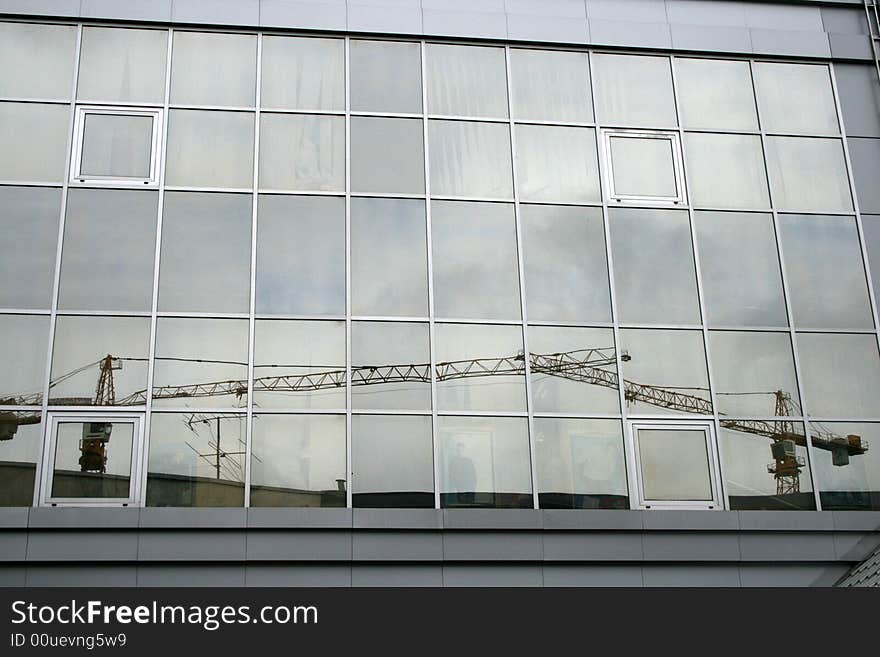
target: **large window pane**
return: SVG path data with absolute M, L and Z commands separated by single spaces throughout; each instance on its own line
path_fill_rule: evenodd
M 260 197 L 258 211 L 256 294 L 256 312 L 267 314 L 339 315 L 345 313 L 345 207 L 343 198 L 265 195 Z
M 399 119 L 355 116 L 351 118 L 351 188 L 355 192 L 398 193 L 424 194 L 425 188 L 424 174 L 423 123 L 420 119 Z
M 690 228 L 687 213 L 683 211 L 636 209 L 612 209 L 611 214 L 610 229 L 616 291 L 620 321 L 634 323 L 700 323 L 700 318 Z
M 146 498 L 146 506 L 203 507 L 242 507 L 244 503 L 244 472 L 246 437 L 246 416 L 242 414 L 228 414 L 212 416 L 170 413 L 153 413 L 151 416 Z
M 262 46 L 261 105 L 266 108 L 312 110 L 343 110 L 345 97 L 344 86 L 344 39 L 304 38 L 264 35 Z
M 131 311 L 149 311 L 151 307 L 153 279 L 155 238 L 158 206 L 158 193 L 139 191 L 74 189 L 69 192 L 64 232 L 60 281 L 59 307 L 65 309 Z
M 523 205 L 520 210 L 523 245 L 524 271 L 527 314 L 532 321 L 584 322 L 611 322 L 609 286 L 602 215 L 600 209 L 542 205 Z
M 763 417 L 801 415 L 801 410 L 795 374 L 790 336 L 784 332 L 773 333 L 725 331 L 711 331 L 709 335 L 710 351 L 713 364 L 713 377 L 719 414 Z
M 359 111 L 405 113 L 420 113 L 422 105 L 421 66 L 420 44 L 388 41 L 351 40 L 350 45 L 351 110 Z
M 351 202 L 351 301 L 353 314 L 364 316 L 428 316 L 426 223 L 425 218 L 425 202 L 420 200 L 369 198 L 353 198 Z
M 870 335 L 799 333 L 797 339 L 800 369 L 807 415 L 821 417 L 878 417 L 877 401 L 880 397 L 880 359 L 878 353 L 876 336 Z
M 66 105 L 0 102 L 0 180 L 48 182 L 59 182 L 63 180 L 66 167 L 66 146 L 68 138 L 70 107 Z
M 257 320 L 255 325 L 253 394 L 255 407 L 297 409 L 344 409 L 346 405 L 346 392 L 345 323 L 338 321 L 307 321 Z
M 532 411 L 540 413 L 556 412 L 584 414 L 599 413 L 618 413 L 620 409 L 618 387 L 619 383 L 615 357 L 614 338 L 612 329 L 576 328 L 534 326 L 529 328 L 530 368 L 531 375 Z
M 514 118 L 519 119 L 565 122 L 592 122 L 592 103 L 590 95 L 590 80 L 587 53 L 544 50 L 531 50 L 515 48 L 510 50 L 513 114 Z
M 255 99 L 257 38 L 253 35 L 185 32 L 177 31 L 174 35 L 171 80 L 171 102 L 177 104 L 241 106 L 254 106 Z
M 824 134 L 836 134 L 839 130 L 829 71 L 827 65 L 808 65 L 774 62 L 755 62 L 754 67 L 755 84 L 764 130 L 768 132 Z
M 86 101 L 109 101 L 139 103 L 163 103 L 165 95 L 166 61 L 168 32 L 164 30 L 121 29 L 85 26 L 83 30 L 80 66 L 78 75 L 77 98 Z
M 438 429 L 441 506 L 445 508 L 465 507 L 532 508 L 530 461 L 527 420 L 524 418 L 462 417 L 440 417 L 438 421 Z
M 770 208 L 766 174 L 759 136 L 726 134 L 688 133 L 685 137 L 685 147 L 690 192 L 694 206 L 721 208 Z
M 448 44 L 428 44 L 426 56 L 428 87 L 428 110 L 429 114 L 475 117 L 508 117 L 505 53 L 503 48 L 468 46 Z
M 1 186 L 0 191 L 0 206 L 4 209 L 0 216 L 0 278 L 4 283 L 0 287 L 0 308 L 50 309 L 55 265 L 55 257 L 58 234 L 58 225 L 61 203 L 61 189 Z
M 262 414 L 253 416 L 250 505 L 255 507 L 346 507 L 346 419 L 344 415 L 277 415 Z
M 259 183 L 261 189 L 279 190 L 342 191 L 345 187 L 345 132 L 344 117 L 272 114 L 262 114 L 261 119 Z
M 171 110 L 169 120 L 166 167 L 166 181 L 168 185 L 206 187 L 251 188 L 253 183 L 254 117 L 252 113 L 238 112 Z
M 803 423 L 755 423 L 733 420 L 728 422 L 722 421 L 720 440 L 722 461 L 730 510 L 815 510 L 815 505 L 803 427 Z M 764 429 L 769 429 L 771 435 L 763 435 Z
M 823 423 L 819 426 L 811 424 L 812 447 L 820 497 L 823 510 L 880 510 L 880 451 L 875 446 L 880 445 L 880 424 Z
M 683 196 L 676 172 L 676 140 L 667 136 L 661 138 L 652 138 L 644 136 L 617 134 L 608 139 L 614 196 L 645 197 L 656 197 L 668 199 L 676 199 Z
M 525 385 L 522 334 L 520 327 L 507 325 L 438 324 L 435 328 L 436 345 L 435 349 L 438 411 L 525 411 Z
M 151 170 L 154 120 L 152 116 L 93 113 L 86 113 L 83 122 L 83 136 L 80 172 L 83 176 L 137 178 L 151 178 Z
M 775 205 L 782 210 L 795 211 L 850 211 L 853 206 L 841 142 L 836 139 L 823 139 L 788 137 L 768 137 L 766 143 L 768 164 Z
M 674 62 L 682 125 L 686 128 L 742 130 L 758 130 L 749 61 L 729 61 L 714 59 L 698 59 L 676 58 Z
M 518 275 L 515 221 L 513 206 L 505 204 L 485 203 L 434 202 L 432 206 L 432 236 L 435 315 L 446 318 L 515 319 L 521 316 Z
M 352 476 L 353 506 L 357 508 L 434 508 L 434 487 L 431 418 L 422 416 L 355 415 L 352 419 Z
M 718 212 L 696 212 L 695 221 L 707 322 L 716 326 L 786 326 L 787 321 L 777 249 L 772 217 L 766 214 Z
M 508 126 L 500 123 L 482 123 L 459 121 L 430 121 L 429 126 L 429 152 L 431 192 L 435 195 L 493 198 L 512 198 L 511 152 Z
M 779 218 L 783 251 L 795 325 L 802 327 L 825 328 L 873 328 L 873 323 L 857 226 L 853 217 L 806 215 L 783 215 Z
M 153 406 L 184 408 L 193 407 L 243 407 L 247 405 L 248 320 L 160 317 L 157 322 L 153 391 Z
M 539 503 L 540 507 L 546 509 L 629 509 L 623 444 L 620 422 L 613 420 L 598 420 L 535 418 L 534 424 Z
M 51 371 L 50 405 L 144 405 L 146 401 L 147 375 L 147 363 L 150 335 L 150 319 L 145 317 L 60 316 L 56 322 Z
M 669 58 L 665 57 L 607 54 L 596 54 L 593 59 L 594 67 L 593 73 L 596 89 L 597 119 L 600 123 L 617 126 L 637 126 L 670 127 L 676 125 L 676 117 Z
M 34 501 L 34 486 L 37 460 L 41 451 L 42 443 L 42 433 L 41 416 L 39 412 L 0 412 L 0 431 L 4 437 L 0 444 L 0 507 L 31 507 Z
M 0 69 L 0 96 L 24 98 L 69 99 L 71 94 L 77 35 L 77 25 L 46 25 L 2 22 L 0 26 L 0 61 L 3 65 Z
M 352 327 L 351 345 L 352 355 L 352 406 L 357 409 L 394 409 L 425 410 L 430 408 L 430 356 L 427 324 L 399 322 L 353 322 Z
M 622 329 L 620 335 L 625 396 L 629 413 L 660 414 L 712 413 L 704 346 L 701 332 L 694 330 L 664 330 Z
M 0 405 L 30 405 L 39 406 L 42 401 L 42 391 L 45 378 L 45 366 L 49 324 L 49 316 L 27 315 L 0 315 L 0 362 L 4 363 L 0 376 Z M 0 425 L 3 431 L 11 430 L 5 425 L 0 413 Z
M 535 125 L 517 125 L 516 130 L 517 170 L 520 199 L 527 201 L 547 201 L 584 202 L 597 201 L 601 199 L 594 129 Z
M 111 498 L 126 499 L 131 495 L 132 449 L 135 438 L 135 423 L 129 422 L 60 422 L 55 426 L 55 436 L 53 470 L 48 493 L 52 498 L 73 498 L 98 500 Z M 88 450 L 89 443 L 103 446 L 98 450 Z
M 251 196 L 242 194 L 213 194 L 181 192 L 166 194 L 163 222 L 159 283 L 159 309 L 165 311 L 211 312 L 247 312 L 249 304 L 249 279 L 251 220 Z

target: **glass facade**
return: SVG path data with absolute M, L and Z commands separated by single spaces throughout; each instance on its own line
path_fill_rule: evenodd
M 646 499 L 733 509 L 880 509 L 880 359 L 872 283 L 865 260 L 878 222 L 857 212 L 831 65 L 375 39 L 0 22 L 0 53 L 27 51 L 22 68 L 0 72 L 0 408 L 0 505 L 118 500 L 152 506 L 628 508 Z

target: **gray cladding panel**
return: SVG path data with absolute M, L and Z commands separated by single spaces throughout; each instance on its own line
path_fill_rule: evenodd
M 875 214 L 880 212 L 880 187 L 877 183 L 880 178 L 880 139 L 864 138 L 849 138 L 848 142 L 859 205 L 861 212 Z
M 32 561 L 137 561 L 139 538 L 137 531 L 109 531 L 77 530 L 64 532 L 50 531 L 33 531 L 29 533 L 27 549 L 27 560 Z
M 295 564 L 258 564 L 248 563 L 245 569 L 246 585 L 254 587 L 350 587 L 352 582 L 351 566 L 347 564 L 311 564 L 307 565 Z
M 133 587 L 137 585 L 137 567 L 133 565 L 110 566 L 106 565 L 89 565 L 63 566 L 55 564 L 51 565 L 28 565 L 26 573 L 26 587 Z
M 395 565 L 353 565 L 351 576 L 352 586 L 359 587 L 438 587 L 443 586 L 443 569 L 441 565 Z
M 878 83 L 876 70 L 873 66 L 861 64 L 834 64 L 834 71 L 846 132 L 849 137 L 880 137 L 880 87 Z
M 691 564 L 687 565 L 644 565 L 643 570 L 643 579 L 645 587 L 737 587 L 741 586 L 739 568 L 735 565 L 718 565 Z
M 245 585 L 245 567 L 241 565 L 178 565 L 160 564 L 148 565 L 142 564 L 137 567 L 137 585 L 141 587 L 237 587 Z
M 190 530 L 158 530 L 146 532 L 141 532 L 138 544 L 138 558 L 143 561 L 244 561 L 245 557 L 246 533 L 239 530 L 220 530 L 212 531 Z

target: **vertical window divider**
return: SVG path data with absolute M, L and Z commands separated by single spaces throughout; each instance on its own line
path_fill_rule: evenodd
M 351 352 L 352 316 L 351 283 L 351 109 L 350 86 L 350 37 L 346 36 L 344 40 L 344 80 L 345 114 L 345 308 L 346 400 L 346 507 L 353 508 L 352 426 L 352 356 Z

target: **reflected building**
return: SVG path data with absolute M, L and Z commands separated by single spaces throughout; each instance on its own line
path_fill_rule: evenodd
M 643 0 L 639 15 L 612 1 L 502 3 L 484 10 L 403 0 L 401 26 L 376 6 L 365 23 L 351 7 L 339 22 L 321 22 L 305 8 L 290 17 L 266 1 L 257 17 L 151 15 L 93 15 L 77 2 L 73 15 L 39 16 L 0 0 L 0 62 L 0 110 L 0 506 L 57 508 L 57 516 L 123 507 L 148 523 L 274 533 L 349 542 L 338 559 L 318 547 L 294 557 L 268 547 L 259 564 L 311 561 L 347 568 L 348 584 L 356 583 L 359 540 L 382 562 L 423 561 L 428 584 L 492 580 L 492 564 L 511 567 L 497 541 L 530 542 L 515 577 L 582 584 L 617 558 L 635 564 L 642 584 L 665 567 L 649 549 L 648 531 L 723 531 L 737 549 L 716 574 L 751 582 L 745 562 L 777 559 L 740 553 L 740 538 L 761 527 L 782 532 L 863 531 L 879 544 L 880 502 L 880 361 L 877 296 L 880 292 L 880 76 L 878 26 L 860 3 Z M 801 583 L 832 583 L 858 554 L 809 554 Z M 613 548 L 586 549 L 594 530 Z M 702 32 L 726 36 L 709 50 Z M 706 560 L 697 550 L 681 562 Z

